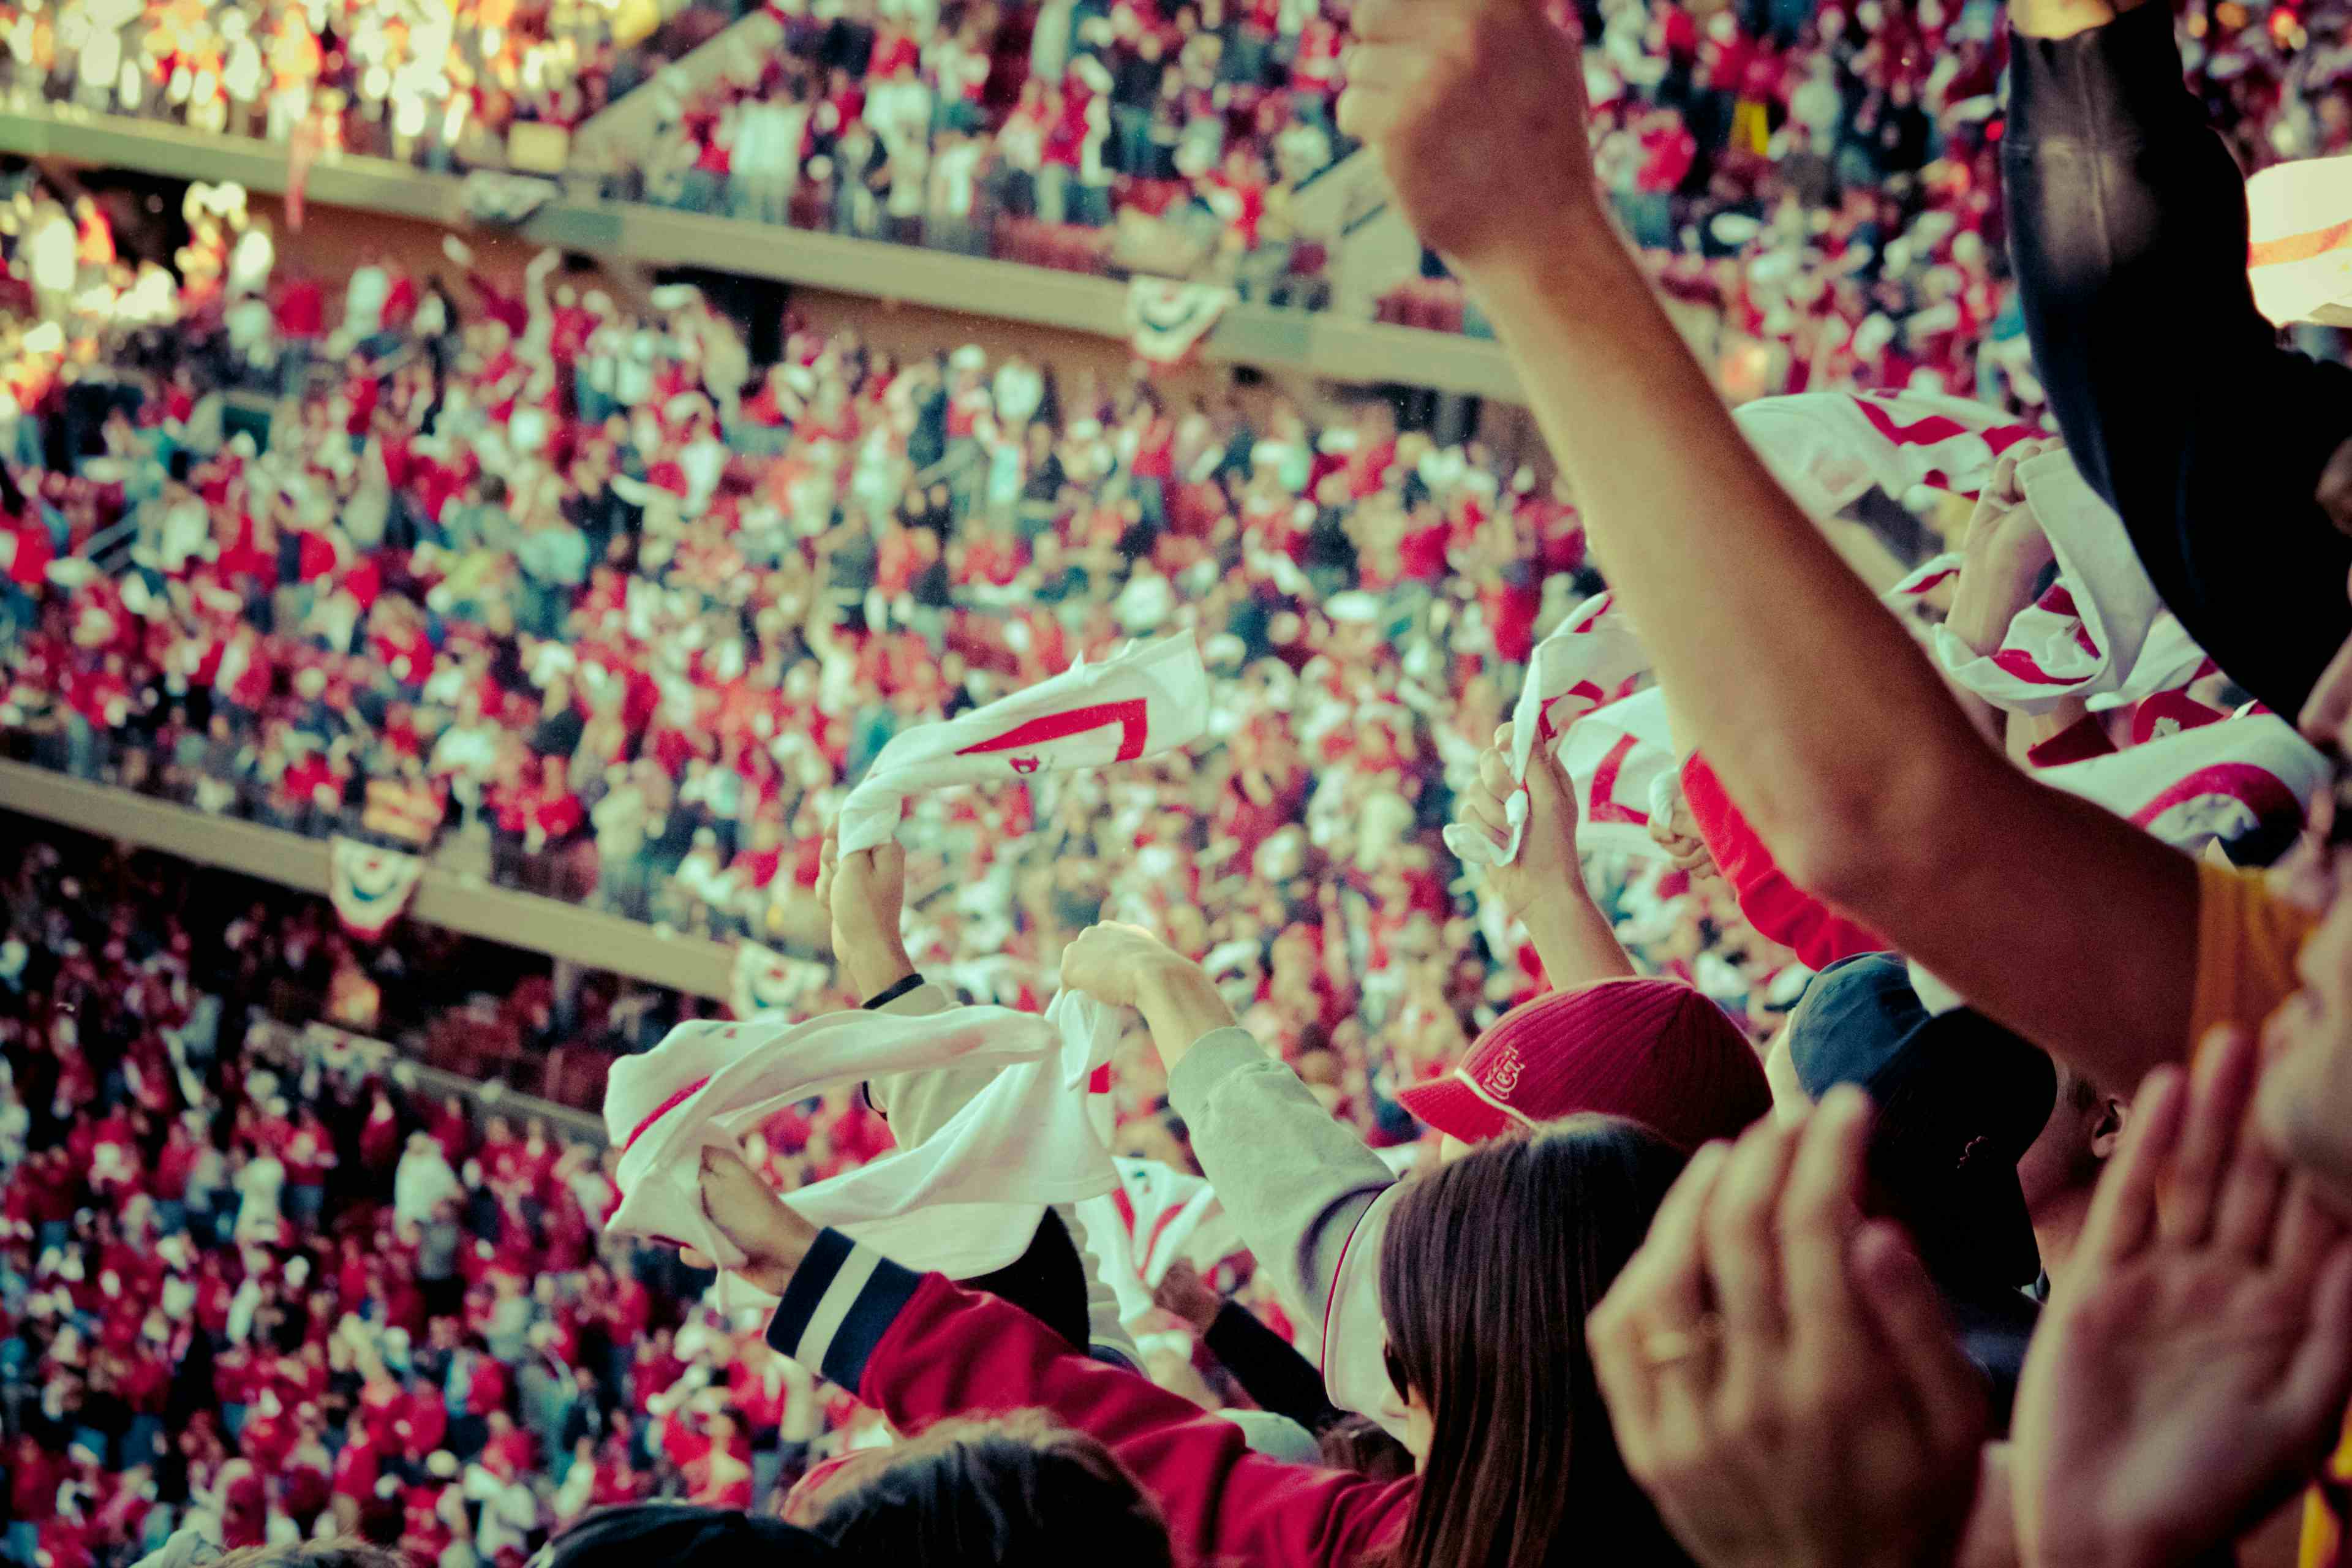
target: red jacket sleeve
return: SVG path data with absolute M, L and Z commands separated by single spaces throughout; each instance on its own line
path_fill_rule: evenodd
M 1893 951 L 1895 945 L 1864 926 L 1844 918 L 1788 879 L 1704 759 L 1694 752 L 1682 768 L 1683 793 L 1702 837 L 1733 892 L 1738 907 L 1758 933 L 1791 949 L 1807 967 L 1818 971 L 1839 960 L 1862 953 Z
M 1397 1537 L 1411 1510 L 1417 1481 L 1377 1485 L 1348 1472 L 1281 1463 L 1251 1452 L 1240 1429 L 1129 1371 L 1083 1356 L 1030 1315 L 990 1296 L 963 1289 L 939 1275 L 917 1276 L 835 1232 L 825 1231 L 795 1274 L 767 1332 L 771 1345 L 880 1408 L 900 1429 L 917 1430 L 947 1416 L 990 1416 L 1038 1408 L 1108 1445 L 1166 1512 L 1179 1563 L 1208 1568 L 1350 1568 Z

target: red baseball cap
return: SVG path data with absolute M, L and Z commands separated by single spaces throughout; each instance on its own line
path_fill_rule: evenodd
M 1511 1131 L 1580 1112 L 1630 1118 L 1687 1152 L 1714 1139 L 1733 1136 L 1769 1110 L 1770 1096 L 1756 1048 L 1723 1010 L 1691 986 L 1673 980 L 1628 977 L 1548 994 L 1513 1010 L 1486 1029 L 1451 1074 L 1401 1090 L 1397 1100 L 1423 1123 L 1465 1142 L 1480 1142 Z

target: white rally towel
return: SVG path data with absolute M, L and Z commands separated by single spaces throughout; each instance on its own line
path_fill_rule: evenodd
M 1939 661 L 1962 686 L 2007 711 L 2038 714 L 2069 697 L 2093 697 L 2119 686 L 2135 668 L 2161 605 L 2116 513 L 2084 481 L 2068 454 L 2051 450 L 2018 465 L 2019 486 L 2053 546 L 2059 570 L 2055 585 L 2014 620 L 2000 649 L 1982 658 L 1939 628 L 1930 641 Z M 1735 413 L 1745 435 L 1794 497 L 1817 521 L 1834 515 L 1874 486 L 1906 505 L 1921 489 L 1972 499 L 1983 489 L 2001 452 L 2042 433 L 1987 405 L 1929 394 L 1854 395 L 1837 393 L 1756 399 Z M 1893 592 L 1898 596 L 1925 592 L 1957 571 L 1958 557 L 1945 555 L 1916 571 Z
M 603 1106 L 609 1137 L 621 1152 L 616 1182 L 622 1195 L 610 1229 L 698 1247 L 730 1268 L 742 1259 L 707 1220 L 698 1194 L 702 1150 L 736 1147 L 740 1138 L 782 1107 L 883 1074 L 949 1068 L 999 1067 L 995 1079 L 927 1141 L 789 1194 L 784 1200 L 814 1224 L 840 1228 L 911 1267 L 966 1278 L 1006 1266 L 1027 1249 L 1045 1206 L 1100 1195 L 1117 1185 L 1117 1175 L 1093 1124 L 1087 1089 L 1118 1038 L 1118 1019 L 1088 997 L 1066 992 L 1042 1016 L 974 1006 L 919 1017 L 851 1010 L 800 1022 L 690 1023 L 673 1030 L 656 1050 L 615 1065 Z
M 2249 278 L 2257 309 L 2276 325 L 2305 321 L 2352 327 L 2352 158 L 2332 156 L 2278 163 L 2257 172 L 2245 183 L 2249 221 Z
M 1561 738 L 1579 720 L 1627 693 L 1649 669 L 1649 658 L 1623 614 L 1614 608 L 1613 595 L 1604 592 L 1583 603 L 1532 651 L 1528 675 L 1514 710 L 1510 766 L 1514 782 L 1524 783 L 1529 763 L 1539 744 L 1553 755 Z M 1523 837 L 1528 798 L 1523 791 L 1514 793 L 1506 804 L 1509 827 L 1509 842 L 1499 849 L 1482 833 L 1461 824 L 1449 825 L 1443 835 L 1447 847 L 1465 865 L 1507 865 L 1517 858 Z
M 331 842 L 331 900 L 343 927 L 353 935 L 371 941 L 379 939 L 405 909 L 422 876 L 425 863 L 415 856 L 377 847 L 339 836 Z
M 1152 1293 L 1174 1260 L 1184 1257 L 1204 1271 L 1246 1247 L 1208 1181 L 1156 1161 L 1118 1157 L 1113 1161 L 1120 1184 L 1110 1194 L 1078 1204 L 1077 1212 L 1099 1275 L 1118 1300 L 1122 1324 L 1133 1331 L 1145 1322 L 1153 1308 Z
M 1196 641 L 1188 631 L 1136 645 L 1098 666 L 1080 662 L 1061 675 L 954 720 L 908 729 L 887 742 L 844 805 L 838 823 L 843 852 L 873 848 L 896 833 L 904 800 L 911 795 L 953 785 L 1024 778 L 1044 772 L 1097 766 L 1153 756 L 1187 745 L 1205 731 L 1209 716 L 1207 679 Z
M 2281 841 L 2301 826 L 2306 804 L 2328 781 L 2326 760 L 2278 716 L 2251 705 L 2223 721 L 2178 730 L 2116 752 L 2036 771 L 2038 780 L 2095 802 L 2175 847 L 2199 855 L 2210 842 L 2229 843 L 2262 831 Z

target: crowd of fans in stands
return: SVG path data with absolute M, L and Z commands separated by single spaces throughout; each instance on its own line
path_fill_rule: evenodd
M 698 1302 L 701 1282 L 661 1254 L 601 1237 L 613 1196 L 600 1147 L 578 1134 L 425 1093 L 409 1069 L 306 1047 L 264 1052 L 283 994 L 397 984 L 436 995 L 490 984 L 482 957 L 418 931 L 358 963 L 321 903 L 10 822 L 0 896 L 0 1386 L 13 1442 L 1 1458 L 9 1558 L 50 1568 L 129 1562 L 198 1515 L 232 1548 L 305 1538 L 322 1527 L 357 1532 L 444 1567 L 510 1562 L 591 1509 L 656 1494 L 735 1507 L 872 1431 L 872 1417 Z M 864 1107 L 840 1097 L 795 1110 L 771 1127 L 772 1176 L 813 1180 L 887 1147 L 888 1134 Z
M 569 128 L 639 81 L 665 96 L 653 144 L 633 159 L 625 194 L 701 210 L 1064 265 L 1215 276 L 1260 299 L 1314 303 L 1330 236 L 1299 233 L 1288 212 L 1298 189 L 1349 150 L 1333 120 L 1349 9 L 1342 4 L 1049 5 L 1016 0 L 773 7 L 774 52 L 742 50 L 716 81 L 682 99 L 647 63 L 702 40 L 722 17 L 698 9 L 626 51 L 613 41 L 618 10 L 589 5 L 466 7 L 452 16 L 363 5 L 320 24 L 297 10 L 83 5 L 10 13 L 5 68 L 22 91 L 199 126 L 407 156 L 438 166 L 499 164 L 506 130 L 520 120 Z M 2029 407 L 2039 405 L 1996 208 L 2004 36 L 1987 0 L 1864 0 L 1860 5 L 1766 0 L 1706 11 L 1671 0 L 1579 0 L 1601 180 L 1664 287 L 1711 338 L 1717 378 L 1737 397 L 1835 384 L 1933 388 Z M 2250 165 L 2344 149 L 2352 129 L 2333 89 L 2352 64 L 2340 15 L 2200 3 L 2181 19 L 2191 78 Z M 1405 280 L 1381 305 L 1390 319 L 1456 330 L 1466 322 L 1459 287 L 1442 278 Z
M 278 826 L 417 847 L 448 826 L 503 880 L 693 931 L 799 941 L 785 916 L 816 882 L 818 845 L 845 788 L 893 732 L 1031 683 L 1129 637 L 1192 626 L 1218 668 L 1216 744 L 1194 758 L 941 805 L 916 877 L 922 952 L 975 994 L 1041 996 L 1060 946 L 1105 913 L 1185 929 L 1186 945 L 1223 952 L 1291 1051 L 1324 1049 L 1359 1116 L 1393 1118 L 1379 1081 L 1435 1071 L 1479 1019 L 1538 986 L 1539 967 L 1454 880 L 1435 831 L 1509 700 L 1535 636 L 1588 589 L 1575 514 L 1530 470 L 1397 426 L 1385 401 L 1319 430 L 1282 402 L 1171 410 L 1154 389 L 959 353 L 901 364 L 846 336 L 793 333 L 784 362 L 753 383 L 730 330 L 693 300 L 645 321 L 535 269 L 520 298 L 478 273 L 482 317 L 456 317 L 439 286 L 363 268 L 337 302 L 298 276 L 257 297 L 192 300 L 178 331 L 49 385 L 18 421 L 19 449 L 55 456 L 12 520 L 5 731 L 19 754 Z M 1623 893 L 1641 943 L 1760 1021 L 1781 954 L 1748 939 L 1714 887 L 1645 868 Z M 257 441 L 221 384 L 314 364 Z M 94 539 L 131 565 L 118 576 L 83 563 Z

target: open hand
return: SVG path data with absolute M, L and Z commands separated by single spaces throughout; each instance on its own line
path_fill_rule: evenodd
M 2175 1067 L 2158 1069 L 2142 1088 L 2117 1154 L 2101 1182 L 2071 1268 L 2042 1319 L 2022 1372 L 2012 1426 L 2019 1538 L 2027 1563 L 2113 1563 L 2140 1568 L 2189 1561 L 2232 1541 L 2306 1480 L 2335 1435 L 2352 1391 L 2352 1247 L 2301 1176 L 2293 1176 L 2244 1129 L 2258 1066 L 2252 1037 L 2235 1030 L 2209 1040 L 2191 1085 Z
M 1681 1542 L 1706 1568 L 1835 1568 L 1868 1564 L 1909 1567 L 1950 1561 L 1975 1497 L 1987 1415 L 1983 1382 L 1962 1354 L 1924 1269 L 1898 1226 L 1861 1215 L 1869 1103 L 1852 1088 L 1837 1089 L 1793 1126 L 1759 1122 L 1736 1144 L 1702 1149 L 1660 1208 L 1646 1241 L 1588 1321 L 1588 1337 L 1623 1459 Z

